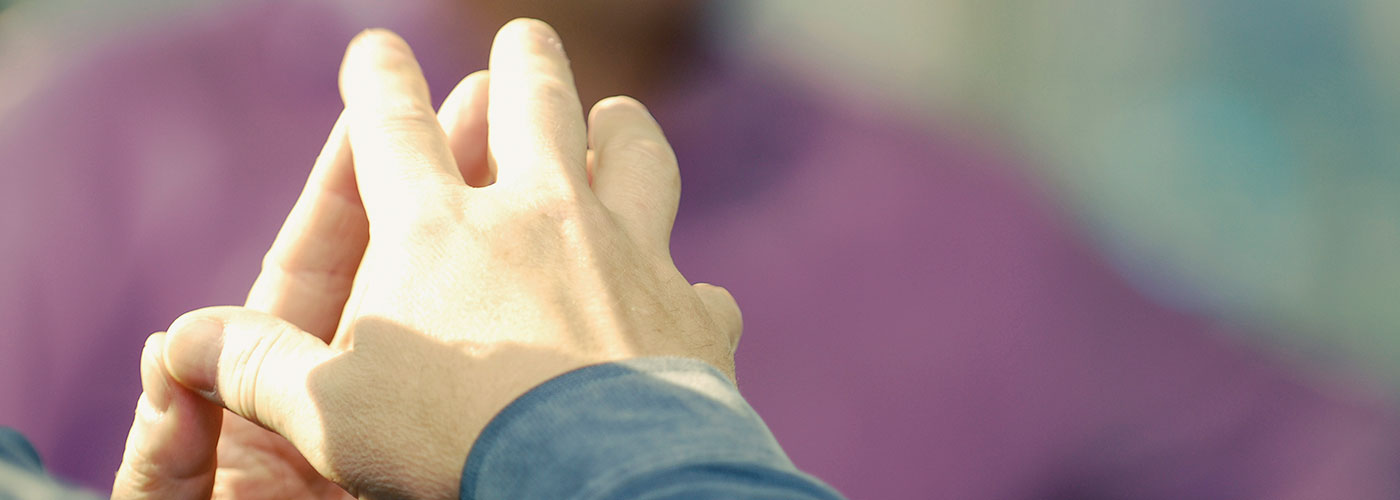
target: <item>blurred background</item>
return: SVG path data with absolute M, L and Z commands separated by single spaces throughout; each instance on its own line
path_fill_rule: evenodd
M 874 0 L 866 2 L 770 0 L 734 3 L 727 28 L 744 50 L 777 52 L 802 75 L 896 113 L 912 113 L 989 132 L 1049 184 L 1133 284 L 1167 304 L 1253 326 L 1317 357 L 1341 357 L 1400 385 L 1400 193 L 1400 45 L 1400 3 L 1386 0 L 1177 0 L 1066 0 L 1028 3 L 1003 0 Z M 129 31 L 151 29 L 163 19 L 217 6 L 220 0 L 5 0 L 0 9 L 0 111 L 22 98 L 71 53 Z
M 1099 247 L 1136 286 L 1167 304 L 1245 324 L 1318 357 L 1343 358 L 1400 384 L 1400 209 L 1400 30 L 1400 3 L 1386 0 L 1176 0 L 1061 0 L 1054 2 L 942 0 L 861 3 L 778 1 L 748 3 L 747 37 L 805 62 L 807 73 L 902 108 L 911 103 L 934 116 L 973 122 L 998 132 L 1090 230 Z M 812 56 L 835 54 L 840 64 Z
M 1389 0 L 1061 0 L 1054 2 L 1015 2 L 1007 0 L 766 0 L 730 3 L 716 26 L 733 50 L 767 54 L 790 72 L 888 116 L 978 137 L 1047 188 L 1110 263 L 1133 287 L 1167 307 L 1207 318 L 1292 353 L 1381 380 L 1390 394 L 1400 394 L 1400 144 L 1400 2 Z M 9 110 L 49 84 L 67 62 L 114 39 L 160 30 L 163 22 L 228 5 L 228 0 L 0 0 L 0 124 Z

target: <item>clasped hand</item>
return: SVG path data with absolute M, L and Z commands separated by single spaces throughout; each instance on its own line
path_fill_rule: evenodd
M 501 28 L 491 50 L 489 69 L 466 77 L 435 113 L 421 72 L 407 44 L 389 32 L 369 30 L 351 42 L 342 65 L 340 87 L 345 109 L 312 169 L 307 184 L 270 249 L 244 307 L 214 307 L 189 312 L 148 339 L 140 367 L 144 389 L 114 488 L 114 498 L 456 498 L 459 475 L 476 436 L 501 409 L 536 385 L 577 367 L 643 356 L 685 356 L 706 361 L 733 377 L 732 354 L 741 329 L 738 307 L 722 288 L 690 284 L 671 263 L 668 240 L 679 198 L 679 175 L 674 155 L 659 127 L 640 102 L 620 96 L 598 102 L 585 121 L 559 37 L 540 21 L 516 20 Z

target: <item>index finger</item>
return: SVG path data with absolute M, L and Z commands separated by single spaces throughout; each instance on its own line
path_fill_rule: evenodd
M 585 165 L 586 139 L 581 107 L 570 68 L 557 33 L 544 22 L 532 19 L 517 19 L 508 23 L 498 32 L 491 50 L 489 66 L 491 73 L 487 111 L 489 127 L 489 158 L 496 166 L 498 185 L 560 178 L 574 182 L 586 183 Z
M 341 68 L 340 83 L 356 179 L 367 214 L 371 220 L 395 212 L 441 186 L 464 185 L 430 100 L 427 85 L 418 64 L 406 42 L 392 32 L 375 29 L 364 31 L 351 42 Z
M 316 160 L 303 191 L 290 212 L 263 260 L 262 269 L 250 289 L 245 305 L 283 318 L 329 342 L 335 331 L 368 242 L 368 222 L 354 177 L 350 148 L 346 135 L 346 121 L 343 113 L 336 123 L 321 153 Z

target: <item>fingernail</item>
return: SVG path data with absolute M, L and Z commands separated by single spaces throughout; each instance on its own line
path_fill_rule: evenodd
M 223 342 L 223 322 L 213 318 L 182 316 L 172 324 L 165 342 L 164 359 L 167 367 L 176 380 L 193 390 L 212 396 L 217 394 L 216 389 L 218 364 Z
M 164 347 L 164 333 L 157 333 L 148 337 L 141 355 L 140 370 L 144 395 L 151 409 L 158 414 L 163 413 L 168 407 L 170 403 L 170 389 L 161 358 Z

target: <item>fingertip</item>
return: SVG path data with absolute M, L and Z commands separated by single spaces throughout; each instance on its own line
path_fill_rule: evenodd
M 644 124 L 653 129 L 660 129 L 649 111 L 641 102 L 631 96 L 623 95 L 617 95 L 601 99 L 595 103 L 589 111 L 588 118 L 588 125 L 589 143 L 591 147 L 598 148 L 602 147 L 601 143 L 608 137 L 616 135 L 622 125 L 639 117 L 645 117 Z
M 179 384 L 190 391 L 186 395 L 203 399 L 297 442 L 297 436 L 311 436 L 317 421 L 303 419 L 301 411 L 313 403 L 306 384 L 313 371 L 337 353 L 323 340 L 278 316 L 244 307 L 222 306 L 193 311 L 176 320 L 169 330 L 165 351 L 167 367 Z
M 489 89 L 489 70 L 478 70 L 461 79 L 448 94 L 439 107 L 438 116 L 445 130 L 450 130 L 450 126 L 467 119 L 476 118 L 464 112 L 475 111 L 479 105 L 481 110 L 485 111 L 485 102 Z
M 635 98 L 627 95 L 616 95 L 601 99 L 594 105 L 590 114 L 590 118 L 599 114 L 606 112 L 614 112 L 645 113 L 650 117 L 649 111 L 644 104 Z
M 734 312 L 737 316 L 740 312 L 737 301 L 732 294 L 727 288 L 709 283 L 704 282 L 700 282 L 693 285 L 696 288 L 704 293 L 714 295 L 719 302 L 724 303 L 732 308 Z
M 379 53 L 389 53 L 407 50 L 407 42 L 391 31 L 381 28 L 368 28 L 355 35 L 347 45 L 340 69 L 339 75 L 342 86 L 342 91 L 350 72 L 355 71 L 355 62 Z
M 541 41 L 549 42 L 563 54 L 562 43 L 556 30 L 546 22 L 536 18 L 520 17 L 507 22 L 497 33 L 496 40 L 500 41 L 504 38 L 531 38 Z
M 492 183 L 494 178 L 487 156 L 488 124 L 487 115 L 490 75 L 489 70 L 478 70 L 462 79 L 443 102 L 438 112 L 438 118 L 446 135 L 451 151 L 456 162 L 460 176 L 468 186 L 483 187 Z
M 568 57 L 559 34 L 547 23 L 541 20 L 532 18 L 516 18 L 506 23 L 497 33 L 494 39 L 490 56 L 493 66 L 499 63 L 498 56 L 503 54 L 516 59 L 521 53 L 544 56 L 558 60 L 567 67 Z
M 599 100 L 590 111 L 589 128 L 589 144 L 597 153 L 593 173 L 593 190 L 606 207 L 614 213 L 632 234 L 646 241 L 653 250 L 661 255 L 669 255 L 669 238 L 681 192 L 681 177 L 675 153 L 661 128 L 643 104 L 632 97 L 621 95 Z
M 169 383 L 169 375 L 164 366 L 163 355 L 165 339 L 165 332 L 156 332 L 147 337 L 141 356 L 140 369 L 143 393 L 148 409 L 157 415 L 166 411 L 169 406 L 171 397 L 171 389 Z
M 389 31 L 376 29 L 363 31 L 350 45 L 341 68 L 339 87 L 347 118 L 347 135 L 360 197 L 369 219 L 398 219 L 412 212 L 403 208 L 418 205 L 424 194 L 441 194 L 444 188 L 461 184 L 460 174 L 455 170 L 452 154 L 432 103 L 428 85 L 421 68 L 408 45 L 403 39 Z
M 459 113 L 464 106 L 474 103 L 477 97 L 481 97 L 488 90 L 490 71 L 486 69 L 482 69 L 473 72 L 462 78 L 444 100 L 439 110 L 439 116 Z
M 163 359 L 165 367 L 172 377 L 184 386 L 211 397 L 217 397 L 217 374 L 219 357 L 223 346 L 223 331 L 224 323 L 219 318 L 210 316 L 200 310 L 184 314 L 173 322 L 164 341 Z
M 364 49 L 408 50 L 408 44 L 402 37 L 389 29 L 377 27 L 372 27 L 361 31 L 353 37 L 348 47 L 349 50 Z
M 630 128 L 641 126 L 645 134 L 664 137 L 656 120 L 645 105 L 633 97 L 625 95 L 617 95 L 598 100 L 589 111 L 588 120 L 589 141 L 593 148 L 603 148 L 603 143 Z
M 553 33 L 553 27 L 546 22 L 537 18 L 527 17 L 518 17 L 509 21 L 503 25 L 502 31 L 517 30 L 532 30 L 547 34 Z
M 422 81 L 421 68 L 407 41 L 395 33 L 386 29 L 372 28 L 361 32 L 352 39 L 346 50 L 340 70 L 339 79 L 342 97 L 348 108 L 352 101 L 363 99 L 374 99 L 389 90 L 411 91 L 415 98 L 427 99 L 426 81 Z M 384 88 L 383 80 L 409 76 L 411 83 L 402 83 L 404 89 Z
M 569 62 L 558 34 L 543 21 L 521 18 L 507 23 L 497 34 L 490 53 L 490 65 L 489 153 L 497 168 L 497 185 L 531 184 L 536 187 L 543 183 L 573 187 L 585 185 L 585 151 L 587 147 L 586 123 Z M 535 193 L 559 192 L 555 189 L 531 189 Z

